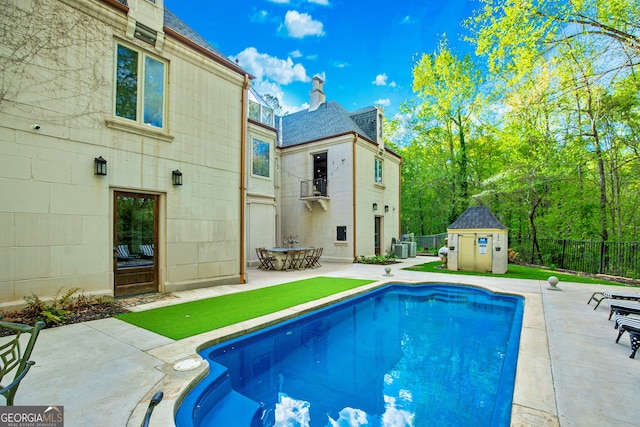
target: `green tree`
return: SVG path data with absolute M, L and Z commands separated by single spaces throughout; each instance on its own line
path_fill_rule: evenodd
M 413 89 L 422 103 L 418 105 L 412 113 L 417 120 L 430 127 L 440 127 L 444 137 L 442 141 L 448 145 L 449 157 L 447 164 L 454 165 L 456 169 L 450 180 L 451 207 L 449 220 L 453 221 L 467 208 L 469 200 L 469 162 L 468 137 L 471 132 L 472 121 L 483 103 L 480 90 L 483 83 L 481 74 L 468 54 L 461 60 L 449 49 L 447 39 L 442 39 L 436 52 L 432 54 L 424 54 L 417 62 L 413 69 Z
M 640 60 L 640 0 L 569 0 L 565 1 L 547 0 L 481 0 L 482 6 L 475 15 L 465 22 L 472 32 L 470 39 L 476 44 L 478 55 L 488 55 L 490 68 L 494 71 L 506 71 L 514 76 L 527 71 L 534 67 L 541 56 L 547 55 L 562 44 L 575 41 L 582 42 L 586 40 L 599 46 L 600 52 L 606 52 L 609 58 L 601 62 L 601 73 L 608 73 L 623 68 L 639 66 Z

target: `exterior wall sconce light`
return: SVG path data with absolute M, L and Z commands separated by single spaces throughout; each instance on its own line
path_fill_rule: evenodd
M 94 159 L 95 171 L 95 175 L 106 176 L 107 174 L 107 161 L 101 156 L 98 157 Z
M 385 212 L 389 212 L 389 206 L 387 205 L 385 205 L 384 210 Z
M 177 169 L 173 171 L 172 172 L 172 181 L 173 185 L 179 186 L 182 185 L 183 181 L 182 180 L 182 173 Z
M 377 203 L 373 203 L 373 210 L 376 211 L 377 211 L 378 207 Z

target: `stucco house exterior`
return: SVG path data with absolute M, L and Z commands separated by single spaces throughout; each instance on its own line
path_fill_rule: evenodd
M 337 262 L 350 262 L 359 256 L 384 255 L 391 252 L 391 240 L 400 236 L 400 178 L 401 158 L 384 146 L 383 123 L 383 108 L 373 106 L 348 113 L 337 101 L 327 102 L 322 79 L 314 76 L 308 109 L 282 117 L 280 129 L 281 163 L 281 222 L 283 235 L 297 236 L 301 246 L 324 247 L 323 259 Z
M 248 265 L 258 265 L 258 259 L 255 249 L 260 247 L 267 248 L 276 246 L 280 240 L 279 220 L 280 216 L 280 172 L 279 167 L 280 151 L 277 145 L 277 131 L 275 127 L 275 117 L 272 109 L 259 93 L 252 88 L 249 91 L 248 114 L 248 135 L 246 139 L 246 152 L 245 165 L 246 187 L 245 221 L 247 256 Z
M 391 238 L 399 235 L 400 158 L 384 147 L 381 131 L 382 112 L 374 107 L 350 114 L 334 103 L 325 103 L 321 81 L 314 81 L 315 110 L 287 116 L 279 123 L 266 103 L 251 87 L 252 76 L 204 40 L 163 5 L 163 0 L 28 0 L 14 3 L 0 16 L 1 24 L 11 36 L 0 41 L 1 81 L 0 112 L 0 310 L 22 304 L 24 296 L 35 294 L 44 299 L 76 286 L 88 294 L 118 296 L 153 291 L 166 292 L 233 283 L 246 283 L 247 266 L 256 261 L 255 248 L 277 246 L 286 235 L 298 235 L 305 246 L 323 246 L 325 259 L 351 262 L 354 256 L 388 252 Z M 320 178 L 326 186 L 317 193 L 309 193 L 301 182 Z M 322 122 L 330 110 L 350 119 L 352 124 Z M 296 126 L 333 130 L 329 133 L 297 133 Z M 324 167 L 317 171 L 317 157 L 324 159 Z
M 157 0 L 28 0 L 14 3 L 0 17 L 11 38 L 0 41 L 3 67 L 0 106 L 0 254 L 0 305 L 5 306 L 22 302 L 25 295 L 51 296 L 60 288 L 80 287 L 85 293 L 119 295 L 155 290 L 163 292 L 228 283 L 243 283 L 242 206 L 242 149 L 246 135 L 246 105 L 251 76 L 211 46 Z

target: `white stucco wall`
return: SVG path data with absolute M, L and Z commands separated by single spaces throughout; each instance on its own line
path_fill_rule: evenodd
M 17 3 L 22 7 L 0 17 L 16 39 L 23 39 L 34 29 L 62 38 L 59 46 L 43 52 L 38 38 L 30 38 L 20 53 L 39 52 L 19 62 L 10 56 L 4 84 L 16 89 L 0 98 L 0 260 L 0 305 L 22 301 L 24 295 L 50 296 L 61 287 L 77 286 L 89 293 L 113 294 L 113 191 L 122 190 L 160 195 L 159 259 L 161 291 L 238 281 L 240 261 L 240 155 L 243 76 L 212 61 L 168 36 L 160 49 L 126 36 L 127 15 L 101 2 L 86 0 L 51 1 L 37 0 Z M 116 40 L 167 61 L 168 75 L 166 129 L 160 130 L 113 116 L 115 44 Z M 100 156 L 108 160 L 108 176 L 94 176 L 93 158 Z M 171 184 L 171 170 L 182 170 L 184 184 L 179 188 Z
M 355 256 L 374 256 L 374 216 L 382 216 L 382 255 L 390 251 L 392 237 L 399 238 L 399 195 L 400 159 L 387 152 L 384 156 L 383 185 L 376 184 L 374 178 L 374 160 L 377 154 L 377 145 L 360 138 L 356 141 L 354 161 L 354 134 L 347 134 L 321 141 L 285 148 L 282 152 L 282 235 L 298 235 L 302 246 L 324 247 L 323 260 L 339 262 L 352 262 Z M 327 151 L 328 192 L 329 198 L 326 212 L 317 201 L 308 202 L 311 212 L 300 198 L 300 181 L 313 178 L 313 154 Z M 338 226 L 347 226 L 347 240 L 341 243 L 336 240 Z M 374 202 L 378 204 L 378 210 L 374 212 L 371 207 Z M 354 191 L 354 166 L 356 177 L 356 187 Z M 385 213 L 384 206 L 389 206 L 389 211 Z
M 249 121 L 248 129 L 246 165 L 246 186 L 247 190 L 245 219 L 246 227 L 246 241 L 247 265 L 256 267 L 259 263 L 255 249 L 259 247 L 273 248 L 277 242 L 276 238 L 278 214 L 278 196 L 280 174 L 279 165 L 280 161 L 276 146 L 277 140 L 275 129 L 271 129 L 261 126 Z M 269 144 L 269 177 L 253 174 L 253 144 L 254 138 Z

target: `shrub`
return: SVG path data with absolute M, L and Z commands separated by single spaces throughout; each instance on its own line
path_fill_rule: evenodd
M 81 289 L 76 287 L 70 289 L 60 297 L 61 287 L 54 295 L 53 300 L 49 303 L 45 302 L 37 295 L 33 294 L 24 298 L 28 307 L 24 310 L 26 315 L 29 315 L 45 322 L 47 326 L 62 324 L 66 321 L 66 317 L 71 313 L 74 305 L 73 295 Z

